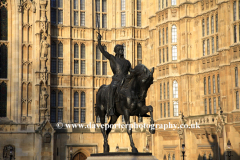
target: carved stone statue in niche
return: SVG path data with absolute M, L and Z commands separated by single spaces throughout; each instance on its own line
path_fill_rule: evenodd
M 43 87 L 43 88 L 40 95 L 41 100 L 40 101 L 40 107 L 43 108 L 47 108 L 47 101 L 48 95 L 45 87 Z
M 41 46 L 40 51 L 40 56 L 43 57 L 47 57 L 48 53 L 48 47 L 51 46 L 47 43 L 46 38 L 47 38 L 45 34 L 42 34 Z

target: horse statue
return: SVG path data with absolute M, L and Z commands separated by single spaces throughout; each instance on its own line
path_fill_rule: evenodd
M 134 69 L 135 70 L 128 75 L 122 85 L 118 88 L 117 97 L 114 102 L 115 108 L 115 114 L 112 116 L 110 116 L 110 120 L 107 126 L 111 126 L 116 123 L 117 120 L 120 115 L 123 115 L 127 126 L 127 132 L 129 136 L 130 140 L 130 144 L 132 148 L 132 153 L 138 153 L 138 151 L 134 144 L 132 136 L 132 130 L 130 126 L 130 116 L 135 116 L 150 117 L 146 113 L 150 112 L 151 122 L 150 120 L 151 127 L 149 128 L 149 132 L 154 135 L 155 131 L 153 116 L 153 107 L 150 105 L 146 107 L 145 100 L 147 95 L 147 91 L 151 84 L 153 84 L 153 79 L 154 67 L 150 70 L 142 64 L 138 64 Z M 107 105 L 108 99 L 109 85 L 102 85 L 99 89 L 96 96 L 96 101 L 95 112 L 97 117 L 100 117 L 101 126 L 105 126 L 105 116 L 107 112 Z M 112 127 L 105 129 L 105 127 L 101 127 L 101 131 L 103 135 L 104 141 L 104 153 L 109 153 L 108 136 L 111 131 Z

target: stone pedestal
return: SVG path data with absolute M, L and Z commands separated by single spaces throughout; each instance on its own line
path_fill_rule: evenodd
M 91 156 L 86 159 L 88 160 L 158 160 L 157 158 L 152 155 L 152 153 L 139 153 L 123 152 L 111 152 L 109 153 L 103 153 L 95 154 L 91 154 Z

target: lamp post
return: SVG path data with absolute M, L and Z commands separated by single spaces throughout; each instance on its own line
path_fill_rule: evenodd
M 182 147 L 183 160 L 184 160 L 185 150 L 184 151 L 185 147 L 185 144 L 183 142 Z
M 70 148 L 70 160 L 72 160 L 72 154 L 73 150 L 71 146 Z
M 227 147 L 227 152 L 228 160 L 231 160 L 231 155 L 232 157 L 231 152 L 231 143 L 229 139 L 227 145 L 228 149 Z

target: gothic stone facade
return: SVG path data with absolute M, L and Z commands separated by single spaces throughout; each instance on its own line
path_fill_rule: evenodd
M 0 7 L 0 104 L 0 159 L 8 159 L 12 157 L 19 160 L 34 159 L 69 159 L 72 155 L 73 159 L 84 159 L 92 153 L 98 153 L 103 151 L 103 139 L 99 129 L 93 128 L 66 128 L 58 129 L 55 123 L 60 122 L 73 124 L 80 123 L 85 125 L 99 122 L 94 115 L 95 94 L 101 85 L 110 83 L 112 74 L 108 61 L 102 56 L 97 48 L 97 22 L 99 22 L 99 30 L 103 37 L 102 41 L 108 52 L 114 54 L 113 49 L 116 44 L 123 44 L 125 49 L 125 56 L 131 63 L 133 67 L 140 63 L 145 64 L 148 68 L 155 67 L 154 84 L 150 87 L 146 103 L 154 107 L 154 116 L 155 124 L 196 124 L 200 124 L 200 128 L 172 129 L 157 129 L 155 134 L 151 135 L 146 129 L 133 129 L 133 139 L 140 152 L 152 152 L 159 160 L 166 159 L 178 160 L 182 159 L 181 146 L 185 143 L 185 159 L 225 159 L 228 148 L 226 142 L 231 141 L 232 159 L 238 160 L 240 153 L 240 126 L 239 94 L 240 40 L 240 2 L 232 0 L 203 0 L 197 1 L 171 0 L 39 0 L 0 0 Z M 130 151 L 129 140 L 125 129 L 114 129 L 109 137 L 110 151 L 114 153 L 117 143 L 121 151 Z M 130 122 L 140 124 L 149 123 L 149 118 L 133 117 Z M 122 117 L 116 123 L 123 123 Z M 145 149 L 148 144 L 150 149 Z

